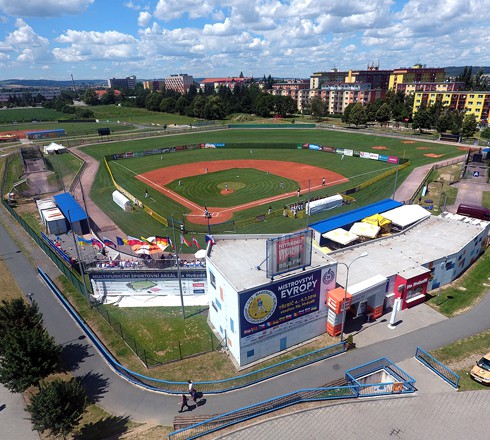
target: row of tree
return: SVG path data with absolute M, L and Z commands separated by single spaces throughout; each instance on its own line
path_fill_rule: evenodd
M 61 371 L 61 348 L 47 332 L 43 325 L 43 319 L 35 302 L 28 304 L 21 298 L 9 301 L 3 300 L 0 306 L 0 382 L 9 390 L 17 393 L 26 391 L 31 387 L 37 387 L 36 391 L 30 393 L 30 402 L 27 407 L 33 427 L 40 432 L 48 431 L 56 436 L 61 435 L 65 438 L 67 434 L 71 432 L 78 423 L 87 403 L 87 396 L 80 383 L 74 378 L 68 381 L 57 379 L 52 381 L 44 380 L 53 373 Z

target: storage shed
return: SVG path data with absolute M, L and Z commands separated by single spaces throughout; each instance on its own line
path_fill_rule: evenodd
M 131 211 L 132 210 L 132 206 L 130 201 L 125 195 L 120 192 L 116 190 L 112 193 L 112 195 L 113 201 L 122 209 L 127 212 Z
M 66 233 L 68 229 L 66 219 L 58 208 L 54 207 L 55 208 L 45 209 L 42 212 L 42 219 L 48 233 L 57 235 Z
M 43 216 L 42 211 L 46 209 L 56 208 L 56 205 L 52 199 L 42 199 L 40 200 L 36 200 L 36 204 L 40 218 L 43 219 Z
M 70 193 L 63 193 L 54 196 L 55 202 L 71 226 L 72 231 L 78 235 L 82 235 L 90 233 L 89 221 L 87 215 L 80 205 L 76 201 Z

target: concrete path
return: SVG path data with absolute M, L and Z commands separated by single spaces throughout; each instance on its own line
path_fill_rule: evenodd
M 488 414 L 490 414 L 490 398 L 488 390 L 460 393 L 438 393 L 413 397 L 389 397 L 385 399 L 360 399 L 350 403 L 339 403 L 316 409 L 302 411 L 280 417 L 273 417 L 265 422 L 256 424 L 227 435 L 216 435 L 215 439 L 240 440 L 267 440 L 271 439 L 292 440 L 302 439 L 315 440 L 323 440 L 329 438 L 339 438 L 353 440 L 382 440 L 387 439 L 410 440 L 432 440 L 436 439 L 459 440 L 467 438 L 478 439 L 488 439 Z
M 40 438 L 37 431 L 33 431 L 31 423 L 28 419 L 29 414 L 25 410 L 25 402 L 21 394 L 15 394 L 8 391 L 4 386 L 0 384 L 0 439 L 5 440 L 39 440 Z

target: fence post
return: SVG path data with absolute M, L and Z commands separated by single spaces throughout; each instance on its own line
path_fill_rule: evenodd
M 184 359 L 182 357 L 181 344 L 179 339 L 178 343 L 179 355 L 180 360 Z

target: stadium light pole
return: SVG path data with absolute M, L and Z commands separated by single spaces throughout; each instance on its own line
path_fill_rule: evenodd
M 179 290 L 181 302 L 181 306 L 182 316 L 184 320 L 185 318 L 185 310 L 184 306 L 183 293 L 181 275 L 179 257 L 177 249 L 176 240 L 175 229 L 174 224 L 174 220 L 173 216 L 171 217 L 172 223 L 172 229 L 174 242 L 175 250 L 175 257 L 176 261 L 178 278 L 179 286 Z
M 72 224 L 70 211 L 71 210 L 67 209 L 69 225 L 70 223 L 71 234 L 73 238 L 75 248 L 77 256 L 79 269 L 82 280 L 82 282 L 86 299 L 90 306 L 91 308 L 92 306 L 90 302 L 89 297 L 89 296 L 86 284 L 85 276 L 83 268 L 83 265 L 80 253 L 78 246 L 79 246 L 75 237 L 75 233 L 73 229 L 73 224 Z
M 364 252 L 361 254 L 349 263 L 337 262 L 337 264 L 345 265 L 346 269 L 346 280 L 344 290 L 344 295 L 342 307 L 342 318 L 340 338 L 341 342 L 343 342 L 344 329 L 346 316 L 346 298 L 348 286 L 349 274 L 350 268 L 353 263 L 359 259 L 367 256 L 369 252 Z

